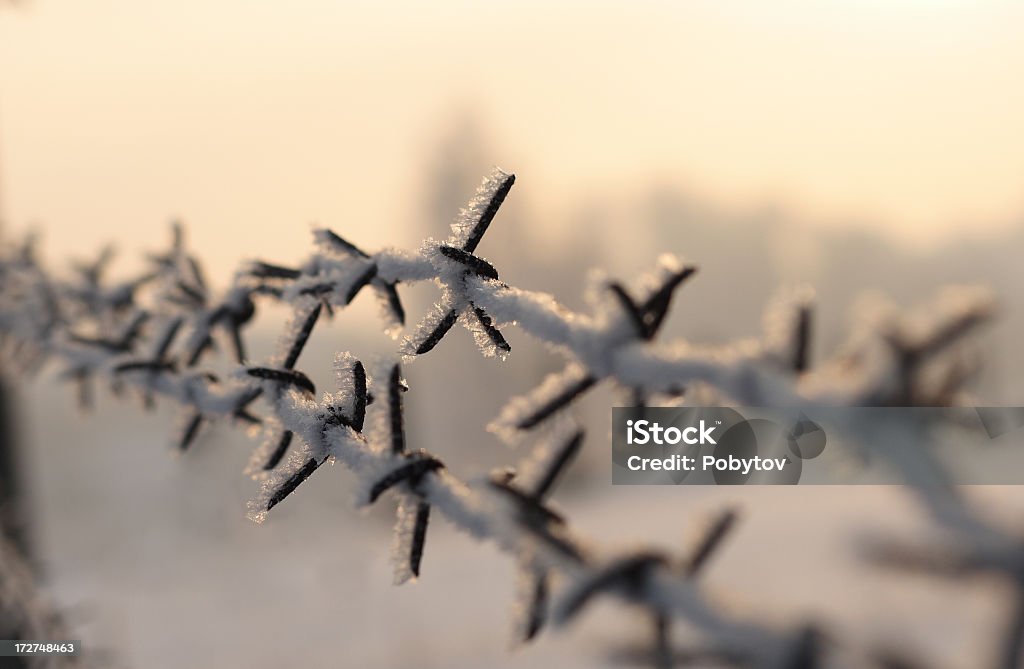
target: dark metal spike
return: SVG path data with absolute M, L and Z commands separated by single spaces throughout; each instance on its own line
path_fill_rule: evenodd
M 175 337 L 180 330 L 183 323 L 183 318 L 176 318 L 162 333 L 162 337 L 155 348 L 154 359 L 158 361 L 163 361 Z
M 202 422 L 203 418 L 202 414 L 198 412 L 192 416 L 183 432 L 182 438 L 179 444 L 179 450 L 184 451 L 188 449 L 194 441 L 198 434 L 199 428 Z
M 695 547 L 685 567 L 685 572 L 688 577 L 693 577 L 699 572 L 735 524 L 738 514 L 733 510 L 728 510 L 720 515 L 709 527 Z
M 504 180 L 494 192 L 485 210 L 474 226 L 462 248 L 466 252 L 473 253 L 484 235 L 515 181 L 515 174 L 506 175 Z
M 317 304 L 307 315 L 293 342 L 282 366 L 286 369 L 293 369 L 320 315 L 322 308 L 322 304 Z
M 389 283 L 384 285 L 382 289 L 384 293 L 388 307 L 399 324 L 404 326 L 405 322 L 405 312 L 398 293 L 396 283 Z
M 190 268 L 198 288 L 205 294 L 207 291 L 207 284 L 205 276 L 200 263 L 194 256 L 189 256 L 185 259 Z
M 168 372 L 174 372 L 176 367 L 174 362 L 166 361 L 137 360 L 121 363 L 115 366 L 112 371 L 116 374 L 133 371 Z
M 350 242 L 341 237 L 330 229 L 324 228 L 322 232 L 332 246 L 336 247 L 336 249 L 359 257 L 367 259 L 371 257 L 366 253 Z
M 128 326 L 123 333 L 118 343 L 118 347 L 122 350 L 129 350 L 136 339 L 140 336 L 143 326 L 150 316 L 149 312 L 143 311 L 139 311 L 133 317 Z
M 317 297 L 321 297 L 335 291 L 336 285 L 332 282 L 321 282 L 301 289 L 299 292 L 300 295 L 305 295 Z
M 272 264 L 261 261 L 253 262 L 249 275 L 259 278 L 269 278 L 293 280 L 298 278 L 302 275 L 300 270 Z
M 592 577 L 585 585 L 574 592 L 564 605 L 564 619 L 569 620 L 577 615 L 595 596 L 603 591 L 616 587 L 624 589 L 624 594 L 634 594 L 643 584 L 650 569 L 665 563 L 665 557 L 659 554 L 645 552 L 629 556 L 613 563 Z
M 179 280 L 174 285 L 191 301 L 199 305 L 205 304 L 206 298 L 201 288 L 194 287 L 189 285 L 183 281 Z
M 425 354 L 434 348 L 454 325 L 458 318 L 458 311 L 454 309 L 448 311 L 435 327 L 433 331 L 419 344 L 415 351 L 417 355 Z
M 354 428 L 354 426 L 350 419 L 338 408 L 334 407 L 328 407 L 328 411 L 324 414 L 319 414 L 318 417 L 322 422 L 321 429 L 321 436 L 325 437 L 327 429 L 332 426 L 340 426 Z
M 345 298 L 345 305 L 350 304 L 360 291 L 372 281 L 376 277 L 378 270 L 376 263 L 374 263 L 362 274 L 355 281 L 350 288 Z
M 423 454 L 412 458 L 409 462 L 394 469 L 374 484 L 371 488 L 369 496 L 370 503 L 374 502 L 386 491 L 404 481 L 408 481 L 412 487 L 417 486 L 425 474 L 444 468 L 444 463 L 432 456 Z
M 179 252 L 183 249 L 184 243 L 184 232 L 183 227 L 180 221 L 173 221 L 171 225 L 172 229 L 172 252 Z
M 805 305 L 798 310 L 794 342 L 793 359 L 792 363 L 794 372 L 801 375 L 809 368 L 813 313 L 809 306 Z
M 523 632 L 523 641 L 528 642 L 535 638 L 544 625 L 546 617 L 547 604 L 549 597 L 547 573 L 534 571 L 531 575 L 533 585 L 528 612 L 527 624 Z
M 264 472 L 274 469 L 281 461 L 287 452 L 293 438 L 293 433 L 287 430 L 282 433 L 275 450 L 271 454 L 263 468 Z
M 954 344 L 965 336 L 969 332 L 983 323 L 988 319 L 983 315 L 974 315 L 970 317 L 959 319 L 944 325 L 924 341 L 911 347 L 908 352 L 914 355 L 918 360 L 927 356 L 933 355 Z
M 291 476 L 278 488 L 274 492 L 267 501 L 266 511 L 270 510 L 287 497 L 300 485 L 327 459 L 318 462 L 315 458 L 311 458 L 297 471 Z
M 430 512 L 430 505 L 422 501 L 417 504 L 416 516 L 410 548 L 409 563 L 410 571 L 415 577 L 419 576 L 427 529 L 428 528 Z
M 523 492 L 511 484 L 510 480 L 503 480 L 499 478 L 491 478 L 488 482 L 492 489 L 502 494 L 515 504 L 518 520 L 523 524 L 534 529 L 543 528 L 553 524 L 561 525 L 565 523 L 564 518 L 547 506 L 538 498 Z
M 107 339 L 90 337 L 69 332 L 68 336 L 69 340 L 79 344 L 101 348 L 114 353 L 126 352 L 131 349 L 120 341 L 115 341 Z
M 498 279 L 498 274 L 496 268 L 487 261 L 461 249 L 443 244 L 438 247 L 439 252 L 443 255 L 461 264 L 469 271 L 477 275 L 496 280 Z
M 241 333 L 241 329 L 237 324 L 233 324 L 228 328 L 231 334 L 233 346 L 237 363 L 240 365 L 244 364 L 246 357 L 244 343 Z
M 521 419 L 516 425 L 517 429 L 527 430 L 535 427 L 558 411 L 566 406 L 597 383 L 594 377 L 588 375 L 573 382 L 546 403 L 537 409 L 531 414 Z
M 507 353 L 511 351 L 511 347 L 500 331 L 494 326 L 491 318 L 484 310 L 471 302 L 471 307 L 476 318 L 483 328 L 493 346 L 498 349 Z
M 584 432 L 580 430 L 573 434 L 559 450 L 548 466 L 543 478 L 536 484 L 533 494 L 537 499 L 541 499 L 553 488 L 554 484 L 561 473 L 575 457 L 578 453 L 583 442 Z
M 352 427 L 358 432 L 362 432 L 364 427 L 367 401 L 367 380 L 364 366 L 360 361 L 356 360 L 353 365 L 352 372 L 354 393 L 353 404 Z
M 488 483 L 494 490 L 504 494 L 517 506 L 516 521 L 536 538 L 573 561 L 580 563 L 585 562 L 583 552 L 561 531 L 565 524 L 564 518 L 534 498 L 523 493 L 511 485 L 509 479 L 493 478 Z
M 94 401 L 91 381 L 88 373 L 83 370 L 78 372 L 74 375 L 74 379 L 77 386 L 77 394 L 78 406 L 81 411 L 90 411 L 94 406 Z
M 303 373 L 297 370 L 256 367 L 246 369 L 247 375 L 257 378 L 295 386 L 311 394 L 315 395 L 315 387 L 312 381 Z
M 400 454 L 405 452 L 406 446 L 404 428 L 404 418 L 403 399 L 402 395 L 404 388 L 401 377 L 401 365 L 397 363 L 392 367 L 388 385 L 388 408 L 391 439 L 391 449 L 393 454 Z
M 648 326 L 645 322 L 644 313 L 637 305 L 621 284 L 617 282 L 610 282 L 607 287 L 612 294 L 616 297 L 622 310 L 627 314 L 633 326 L 637 336 L 646 338 L 648 330 Z
M 214 343 L 211 337 L 207 334 L 193 349 L 189 355 L 186 364 L 187 367 L 193 367 L 197 365 L 203 353 L 212 348 Z
M 647 339 L 651 339 L 660 328 L 667 314 L 674 293 L 677 288 L 697 271 L 697 267 L 687 266 L 678 272 L 671 275 L 662 286 L 649 297 L 640 307 L 644 315 L 644 320 L 647 326 Z

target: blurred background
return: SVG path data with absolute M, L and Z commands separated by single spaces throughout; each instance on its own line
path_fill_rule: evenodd
M 806 282 L 815 287 L 820 305 L 817 357 L 844 339 L 847 310 L 861 293 L 879 290 L 908 305 L 951 283 L 987 283 L 1001 299 L 1001 320 L 984 334 L 988 362 L 975 386 L 982 404 L 1024 403 L 1023 301 L 1024 179 L 1024 4 L 946 0 L 739 2 L 380 3 L 307 0 L 279 3 L 232 0 L 161 2 L 34 0 L 0 5 L 0 229 L 6 242 L 38 229 L 46 262 L 57 271 L 113 242 L 120 252 L 115 273 L 139 270 L 142 253 L 166 245 L 170 219 L 180 217 L 212 280 L 225 286 L 242 260 L 253 258 L 294 265 L 311 249 L 311 224 L 329 226 L 364 247 L 417 247 L 425 236 L 440 237 L 492 164 L 517 174 L 517 183 L 480 250 L 512 285 L 551 292 L 576 309 L 588 269 L 631 279 L 667 251 L 700 265 L 700 274 L 679 295 L 664 335 L 711 343 L 760 333 L 761 309 L 779 287 Z M 643 634 L 645 621 L 609 604 L 561 635 L 547 632 L 531 648 L 509 650 L 514 565 L 436 521 L 418 584 L 390 587 L 390 507 L 360 515 L 352 509 L 353 483 L 339 466 L 313 478 L 261 527 L 244 520 L 244 505 L 257 487 L 241 474 L 252 443 L 226 427 L 206 435 L 193 451 L 175 460 L 168 446 L 174 415 L 165 408 L 152 415 L 107 398 L 89 417 L 76 414 L 73 393 L 45 374 L 13 391 L 16 439 L 31 517 L 31 542 L 47 593 L 65 610 L 76 638 L 109 654 L 103 664 L 128 667 L 458 667 L 593 666 L 607 663 L 609 647 Z M 821 616 L 858 639 L 912 646 L 950 666 L 976 667 L 1005 604 L 991 584 L 943 586 L 866 569 L 850 551 L 857 528 L 887 526 L 910 532 L 925 522 L 896 488 L 712 490 L 611 487 L 608 430 L 613 395 L 599 391 L 584 406 L 591 439 L 558 499 L 582 530 L 607 542 L 649 541 L 678 549 L 706 512 L 734 500 L 745 511 L 743 524 L 707 574 L 708 587 L 732 605 L 788 621 Z M 521 457 L 483 429 L 508 398 L 532 387 L 561 361 L 514 330 L 509 361 L 483 360 L 461 329 L 409 370 L 410 443 L 464 464 L 456 473 L 468 478 Z M 372 301 L 363 297 L 314 339 L 301 364 L 322 386 L 338 349 L 365 355 L 394 348 L 379 331 Z M 257 354 L 270 354 L 286 313 L 270 307 L 249 332 Z M 1024 510 L 1024 495 L 1012 488 L 973 491 L 999 514 Z M 430 286 L 410 290 L 410 320 L 415 323 L 437 294 Z

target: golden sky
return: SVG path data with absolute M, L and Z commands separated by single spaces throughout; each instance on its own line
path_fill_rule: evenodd
M 492 140 L 493 162 L 520 174 L 517 194 L 549 222 L 587 198 L 636 194 L 653 182 L 676 184 L 727 205 L 775 201 L 812 221 L 864 220 L 915 244 L 957 231 L 990 232 L 1024 213 L 1024 3 L 957 0 L 820 0 L 813 2 L 454 2 L 416 3 L 232 0 L 33 0 L 0 13 L 0 183 L 10 230 L 38 221 L 55 256 L 80 253 L 114 237 L 128 250 L 149 247 L 164 237 L 163 224 L 176 214 L 190 223 L 195 242 L 212 261 L 232 266 L 240 255 L 298 258 L 309 245 L 308 224 L 317 221 L 348 232 L 368 245 L 408 240 L 396 231 L 416 216 L 428 149 L 453 115 L 473 111 Z

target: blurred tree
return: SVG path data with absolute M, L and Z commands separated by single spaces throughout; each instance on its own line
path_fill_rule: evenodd
M 15 440 L 14 417 L 11 407 L 11 393 L 1 365 L 0 368 L 0 529 L 23 553 L 28 554 L 27 518 L 20 466 Z M 0 180 L 0 243 L 4 240 L 3 232 L 5 217 L 3 184 Z M 20 4 L 15 0 L 0 0 L 0 6 Z

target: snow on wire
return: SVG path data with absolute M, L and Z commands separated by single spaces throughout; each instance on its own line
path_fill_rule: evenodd
M 992 315 L 992 299 L 985 290 L 954 288 L 918 312 L 877 304 L 862 315 L 848 345 L 830 360 L 811 365 L 812 297 L 805 289 L 781 296 L 767 311 L 764 337 L 716 347 L 656 341 L 675 294 L 697 271 L 669 254 L 658 259 L 652 271 L 631 284 L 595 275 L 586 294 L 590 313 L 571 312 L 548 294 L 518 289 L 503 282 L 495 265 L 476 253 L 516 178 L 497 169 L 486 177 L 443 241 L 428 239 L 415 253 L 392 248 L 369 253 L 329 229 L 315 230 L 316 250 L 299 268 L 259 261 L 243 264 L 223 295 L 209 290 L 198 260 L 187 251 L 178 225 L 169 251 L 151 255 L 146 273 L 114 285 L 104 280 L 109 250 L 65 279 L 49 274 L 37 260 L 32 238 L 0 258 L 0 331 L 5 358 L 28 372 L 53 359 L 64 378 L 78 385 L 80 402 L 88 407 L 96 379 L 107 382 L 115 393 L 134 392 L 150 407 L 157 395 L 178 403 L 182 413 L 177 448 L 188 450 L 210 421 L 225 420 L 258 427 L 265 438 L 250 462 L 249 473 L 260 481 L 260 493 L 249 504 L 249 516 L 259 523 L 329 460 L 343 463 L 357 477 L 359 504 L 370 505 L 388 493 L 398 499 L 394 555 L 396 584 L 419 577 L 430 518 L 435 511 L 476 538 L 494 542 L 518 561 L 521 596 L 515 610 L 517 637 L 532 640 L 549 618 L 559 625 L 573 619 L 595 596 L 611 596 L 649 610 L 654 622 L 654 642 L 648 660 L 671 667 L 677 654 L 667 638 L 671 620 L 683 621 L 700 646 L 689 655 L 729 665 L 789 669 L 824 666 L 839 642 L 813 624 L 790 630 L 725 610 L 695 580 L 735 523 L 733 511 L 718 515 L 684 558 L 649 550 L 620 551 L 599 546 L 576 533 L 548 500 L 557 481 L 583 444 L 584 436 L 569 414 L 586 391 L 603 382 L 614 384 L 632 405 L 660 405 L 697 400 L 761 406 L 955 404 L 970 372 L 970 359 L 960 355 L 963 340 Z M 432 351 L 459 322 L 471 332 L 483 355 L 504 358 L 512 351 L 502 331 L 517 326 L 565 358 L 565 367 L 525 395 L 511 400 L 490 427 L 506 441 L 533 443 L 525 463 L 467 484 L 405 431 L 403 364 Z M 433 281 L 442 293 L 433 310 L 402 340 L 395 356 L 368 369 L 348 352 L 336 356 L 337 390 L 317 398 L 314 383 L 297 365 L 315 326 L 368 290 L 378 299 L 385 330 L 395 336 L 407 321 L 399 287 L 418 281 Z M 940 522 L 959 528 L 979 546 L 972 565 L 986 565 L 984 548 L 999 534 L 966 511 L 963 503 L 923 481 L 914 460 L 891 458 Z M 242 333 L 262 299 L 288 303 L 294 311 L 276 358 L 257 365 L 248 359 Z M 201 366 L 223 336 L 238 366 L 223 378 Z

